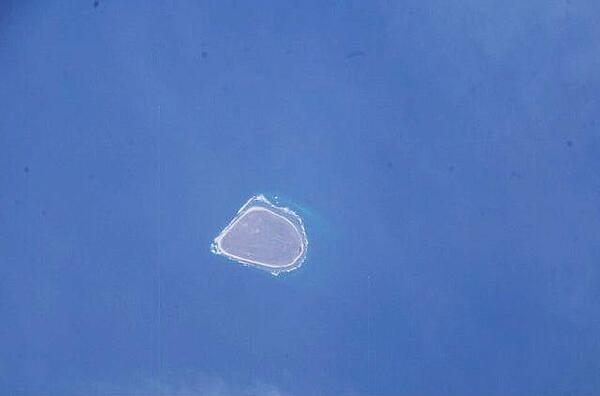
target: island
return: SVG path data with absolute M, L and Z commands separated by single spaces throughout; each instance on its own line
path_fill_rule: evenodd
M 269 272 L 274 275 L 295 270 L 301 266 L 306 257 L 308 243 L 304 226 L 300 217 L 291 209 L 275 205 L 263 195 L 257 195 L 249 199 L 238 211 L 236 215 L 214 240 L 210 247 L 212 252 L 244 265 L 258 268 Z

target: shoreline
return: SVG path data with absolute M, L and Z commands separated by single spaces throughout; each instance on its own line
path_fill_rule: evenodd
M 215 254 L 224 256 L 228 259 L 247 266 L 252 266 L 269 272 L 276 276 L 282 272 L 290 272 L 300 267 L 305 260 L 308 247 L 308 242 L 304 226 L 300 217 L 293 211 L 288 208 L 276 206 L 262 194 L 250 198 L 238 211 L 236 215 L 224 229 L 219 234 L 213 241 L 211 245 L 211 252 Z M 231 229 L 243 218 L 250 213 L 257 211 L 265 211 L 271 214 L 279 217 L 290 224 L 296 231 L 300 239 L 301 250 L 297 256 L 289 263 L 282 265 L 274 265 L 244 258 L 228 252 L 222 247 L 221 242 Z M 293 219 L 287 218 L 284 214 L 290 215 Z M 250 206 L 256 201 L 257 206 Z M 278 213 L 278 211 L 282 212 L 285 214 Z

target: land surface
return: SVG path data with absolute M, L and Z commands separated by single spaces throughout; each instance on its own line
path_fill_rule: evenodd
M 265 267 L 270 270 L 275 269 L 283 269 L 296 265 L 305 252 L 305 246 L 303 233 L 295 224 L 282 215 L 263 207 L 253 207 L 248 209 L 232 222 L 215 241 L 220 253 L 234 260 Z

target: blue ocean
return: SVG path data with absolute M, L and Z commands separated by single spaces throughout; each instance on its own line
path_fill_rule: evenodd
M 0 9 L 0 396 L 208 396 L 599 395 L 600 391 L 600 2 L 590 0 L 540 1 L 231 1 L 3 0 Z M 210 253 L 210 244 L 249 198 L 261 193 L 298 213 L 306 228 L 309 249 L 303 266 L 278 277 Z

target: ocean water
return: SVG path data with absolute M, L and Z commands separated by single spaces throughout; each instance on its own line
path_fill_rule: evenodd
M 0 15 L 0 395 L 279 396 L 332 395 L 594 395 L 600 393 L 600 126 L 599 3 L 591 1 L 544 2 L 436 1 L 255 2 L 43 1 L 2 1 Z M 299 270 L 276 277 L 211 254 L 210 243 L 247 199 L 259 193 L 274 198 L 303 217 L 309 243 L 307 259 Z

